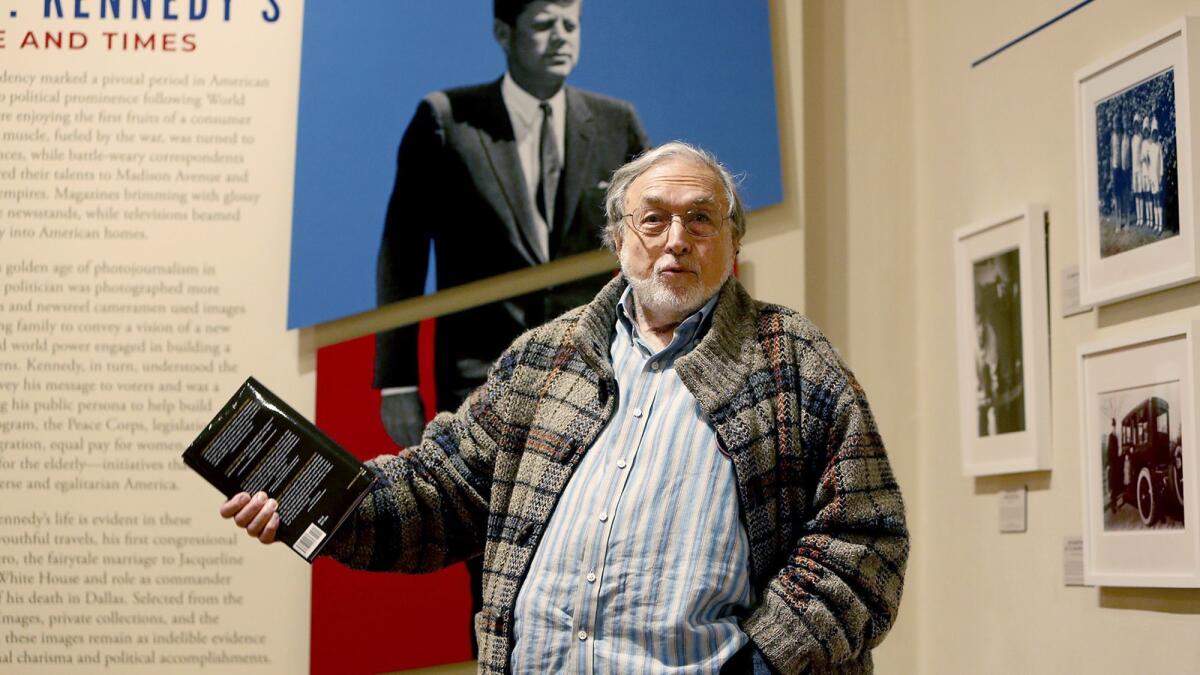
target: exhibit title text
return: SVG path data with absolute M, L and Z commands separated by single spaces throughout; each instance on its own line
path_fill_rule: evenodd
M 44 19 L 119 19 L 126 18 L 136 20 L 197 21 L 218 17 L 226 22 L 231 20 L 233 0 L 211 0 L 212 12 L 209 0 L 44 0 Z M 255 0 L 259 5 L 261 18 L 268 23 L 278 21 L 280 14 L 279 0 Z

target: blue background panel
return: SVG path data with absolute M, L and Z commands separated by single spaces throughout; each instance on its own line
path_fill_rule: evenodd
M 491 0 L 373 0 L 356 3 L 316 2 L 305 4 L 288 317 L 289 328 L 311 325 L 375 308 L 375 262 L 394 175 L 398 143 L 420 99 L 432 90 L 496 80 L 505 70 L 503 52 L 493 39 Z M 681 138 L 711 150 L 736 174 L 744 175 L 743 195 L 751 209 L 783 200 L 767 0 L 591 0 L 583 3 L 581 56 L 569 84 L 632 101 L 653 144 Z

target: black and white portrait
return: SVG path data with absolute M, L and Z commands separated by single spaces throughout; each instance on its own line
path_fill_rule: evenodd
M 1179 218 L 1174 71 L 1172 67 L 1096 103 L 1096 130 L 1100 258 L 1106 258 L 1179 235 Z
M 1046 280 L 1046 208 L 1038 204 L 1025 204 L 955 230 L 955 288 L 960 424 L 964 475 L 978 476 L 1050 469 L 1051 464 L 1049 369 L 1049 339 Z
M 1019 250 L 1012 250 L 992 257 L 977 261 L 973 265 L 974 291 L 975 358 L 978 436 L 983 437 L 1025 430 L 1024 408 L 1021 306 L 1019 263 Z
M 1184 525 L 1184 500 L 1182 418 L 1180 403 L 1180 382 L 1176 381 L 1099 393 L 1097 422 L 1104 428 L 1096 430 L 1101 458 L 1104 501 L 1099 505 L 1103 512 L 1103 527 L 1105 531 L 1156 529 L 1182 529 Z

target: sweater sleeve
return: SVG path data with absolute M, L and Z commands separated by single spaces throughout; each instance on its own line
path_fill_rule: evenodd
M 779 572 L 768 581 L 755 610 L 742 625 L 770 665 L 780 673 L 855 673 L 871 671 L 870 649 L 880 642 L 894 621 L 900 600 L 909 545 L 902 500 L 882 442 L 861 387 L 840 363 L 842 385 L 829 427 L 811 505 L 795 545 Z
M 380 455 L 366 464 L 379 478 L 350 519 L 336 532 L 325 553 L 351 567 L 371 570 L 416 573 L 434 571 L 483 552 L 494 461 L 507 426 L 504 421 L 509 389 L 521 349 L 519 341 L 496 361 L 485 384 L 471 394 L 455 413 L 441 413 L 426 427 L 421 443 L 396 455 Z

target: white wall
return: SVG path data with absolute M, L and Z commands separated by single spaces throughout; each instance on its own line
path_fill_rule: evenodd
M 806 188 L 806 312 L 826 333 L 865 387 L 912 518 L 921 500 L 912 408 L 915 398 L 915 319 L 912 300 L 915 284 L 912 203 L 912 110 L 905 3 L 899 2 L 809 2 L 803 4 L 805 59 L 803 77 L 805 128 L 804 180 Z M 916 618 L 910 603 L 919 583 L 910 573 L 905 602 L 895 628 L 875 656 L 880 672 L 912 672 L 916 656 Z
M 1200 13 L 1199 2 L 1100 2 L 1087 7 L 976 69 L 966 67 L 972 60 L 1062 11 L 1064 3 L 911 2 L 910 19 L 914 27 L 913 72 L 917 105 L 917 145 L 930 151 L 916 160 L 917 248 L 918 266 L 918 420 L 923 484 L 945 488 L 927 491 L 920 517 L 925 540 L 919 572 L 925 592 L 916 598 L 921 672 L 1200 672 L 1200 591 L 1067 588 L 1061 582 L 1061 539 L 1082 531 L 1075 345 L 1094 336 L 1098 327 L 1174 310 L 1197 317 L 1198 288 L 1184 288 L 1067 319 L 1061 317 L 1059 271 L 1078 262 L 1073 72 L 1186 13 Z M 957 450 L 954 408 L 956 385 L 948 360 L 954 349 L 952 332 L 939 329 L 953 322 L 950 233 L 954 227 L 1030 199 L 1048 203 L 1051 222 L 1049 245 L 1054 469 L 1047 473 L 969 480 L 958 477 L 957 463 L 935 449 Z M 996 490 L 1029 485 L 1029 531 L 1022 535 L 998 535 Z
M 898 627 L 876 655 L 882 673 L 1200 673 L 1200 590 L 1067 588 L 1061 582 L 1061 538 L 1082 533 L 1075 347 L 1100 329 L 1162 314 L 1200 318 L 1200 286 L 1184 287 L 1062 320 L 1059 272 L 1078 261 L 1073 73 L 1081 67 L 1187 13 L 1200 15 L 1200 1 L 1096 2 L 976 69 L 970 62 L 1068 8 L 1072 2 L 961 0 L 852 0 L 804 3 L 807 310 L 838 344 L 870 394 L 908 502 L 914 549 Z M 955 360 L 952 232 L 955 228 L 1031 200 L 1049 204 L 1051 222 L 1049 247 L 1054 462 L 1051 472 L 973 479 L 961 477 Z M 997 491 L 1023 485 L 1029 488 L 1027 533 L 999 535 Z

